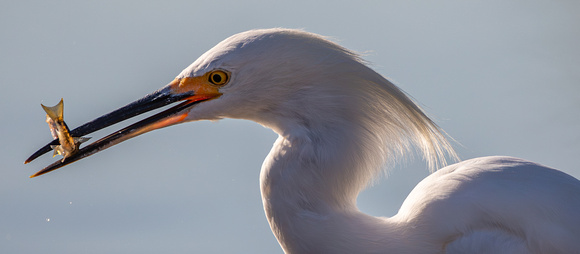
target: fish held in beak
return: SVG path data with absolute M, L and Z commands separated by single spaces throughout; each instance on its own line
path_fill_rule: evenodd
M 46 121 L 48 124 L 53 138 L 58 141 L 59 145 L 49 145 L 54 150 L 53 157 L 57 155 L 62 155 L 63 157 L 61 161 L 62 163 L 67 158 L 78 152 L 80 144 L 89 140 L 91 137 L 75 137 L 71 136 L 70 132 L 68 127 L 64 121 L 63 116 L 63 99 L 61 98 L 60 102 L 56 105 L 52 107 L 48 107 L 42 104 L 41 105 L 46 113 Z
M 62 118 L 62 102 L 54 107 L 43 107 L 49 116 L 49 125 L 53 126 L 51 132 L 55 134 L 58 138 L 36 151 L 26 160 L 25 164 L 30 162 L 45 153 L 53 149 L 58 153 L 63 155 L 63 159 L 48 166 L 30 176 L 32 178 L 47 173 L 113 146 L 124 141 L 153 130 L 184 122 L 192 107 L 201 102 L 217 98 L 221 96 L 219 89 L 209 77 L 216 72 L 211 72 L 198 77 L 189 77 L 175 80 L 159 90 L 109 113 L 95 119 L 69 132 Z M 77 138 L 152 110 L 169 105 L 174 103 L 179 103 L 168 109 L 126 127 L 79 149 L 79 145 L 87 139 Z

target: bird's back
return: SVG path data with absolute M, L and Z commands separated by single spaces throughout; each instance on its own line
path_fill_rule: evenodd
M 410 226 L 431 238 L 429 241 L 442 243 L 443 250 L 447 253 L 580 253 L 580 185 L 580 181 L 560 171 L 527 161 L 509 157 L 486 157 L 469 160 L 446 167 L 426 178 L 411 192 L 395 218 L 411 224 Z

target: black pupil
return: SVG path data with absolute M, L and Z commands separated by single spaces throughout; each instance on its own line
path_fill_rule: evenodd
M 214 74 L 212 78 L 215 84 L 216 83 L 221 83 L 222 79 L 221 75 L 217 74 Z

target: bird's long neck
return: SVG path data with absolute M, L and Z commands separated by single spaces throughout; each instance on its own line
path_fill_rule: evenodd
M 375 218 L 362 213 L 356 207 L 356 197 L 363 187 L 362 183 L 371 179 L 356 179 L 359 168 L 366 165 L 353 165 L 354 157 L 365 152 L 363 147 L 352 147 L 357 145 L 342 137 L 349 137 L 348 133 L 340 133 L 340 129 L 324 135 L 298 131 L 292 135 L 279 137 L 262 168 L 261 177 L 261 188 L 264 207 L 271 227 L 278 240 L 287 253 L 358 253 L 362 250 L 375 251 L 385 251 L 385 245 L 390 245 L 395 251 L 401 241 L 406 241 L 396 224 L 385 218 Z
M 259 113 L 244 116 L 274 130 L 280 136 L 263 165 L 260 180 L 264 208 L 272 229 L 285 251 L 291 253 L 355 253 L 372 252 L 385 253 L 387 249 L 395 253 L 410 253 L 408 247 L 414 245 L 406 241 L 414 239 L 409 233 L 411 229 L 403 228 L 395 219 L 375 218 L 362 213 L 356 208 L 356 199 L 360 191 L 366 187 L 370 181 L 380 173 L 385 165 L 403 154 L 415 145 L 432 166 L 444 161 L 444 153 L 455 154 L 435 124 L 398 88 L 378 74 L 358 62 L 349 62 L 337 80 L 330 76 L 325 83 L 311 84 L 307 81 L 297 89 L 286 91 L 279 102 L 264 105 Z M 294 86 L 281 86 L 276 88 L 284 91 Z

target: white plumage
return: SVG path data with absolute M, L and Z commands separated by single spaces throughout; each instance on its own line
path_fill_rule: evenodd
M 580 253 L 580 181 L 560 171 L 516 158 L 506 157 L 491 157 L 472 159 L 442 168 L 424 179 L 409 195 L 396 215 L 390 218 L 377 218 L 362 213 L 356 206 L 357 195 L 390 165 L 417 151 L 422 154 L 432 170 L 447 164 L 446 158 L 456 160 L 457 156 L 441 131 L 423 112 L 420 108 L 392 83 L 368 67 L 358 55 L 320 36 L 298 30 L 278 29 L 246 31 L 226 39 L 200 57 L 167 86 L 134 102 L 72 130 L 74 135 L 81 136 L 147 111 L 180 101 L 178 105 L 124 128 L 85 147 L 65 160 L 51 164 L 31 177 L 41 175 L 149 131 L 182 122 L 228 118 L 249 119 L 273 130 L 280 135 L 262 166 L 260 181 L 264 209 L 273 232 L 286 253 Z M 32 155 L 26 163 L 50 150 L 50 143 Z
M 272 129 L 280 135 L 262 167 L 260 182 L 265 212 L 274 233 L 286 253 L 580 253 L 580 182 L 565 173 L 516 158 L 492 157 L 473 159 L 443 168 L 423 180 L 411 193 L 397 214 L 391 218 L 375 218 L 360 212 L 355 205 L 358 193 L 389 164 L 409 153 L 413 146 L 423 154 L 432 169 L 445 163 L 445 155 L 454 160 L 455 154 L 438 127 L 402 92 L 390 82 L 372 70 L 355 54 L 317 35 L 296 30 L 270 29 L 249 31 L 232 36 L 211 49 L 180 74 L 178 78 L 195 77 L 216 69 L 231 71 L 231 82 L 219 90 L 224 94 L 220 98 L 202 103 L 192 109 L 186 120 L 237 118 L 252 120 Z

